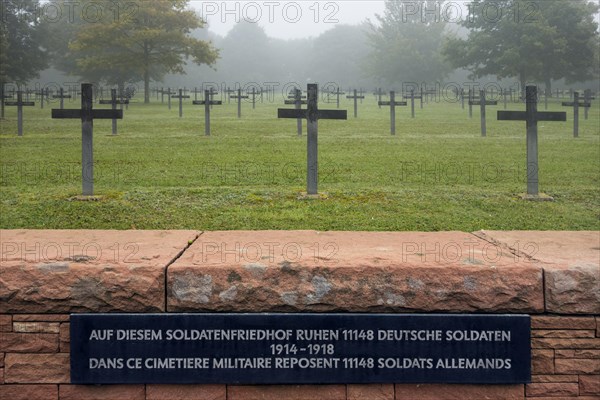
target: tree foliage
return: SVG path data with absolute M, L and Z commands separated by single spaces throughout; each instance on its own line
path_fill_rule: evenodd
M 599 44 L 598 37 L 598 24 L 593 19 L 599 7 L 589 0 L 557 1 L 494 0 L 476 0 L 471 5 L 471 15 L 460 24 L 470 30 L 467 39 L 452 37 L 446 41 L 443 53 L 455 68 L 467 68 L 475 78 L 495 74 L 498 78 L 515 77 L 519 79 L 523 88 L 528 81 L 543 81 L 549 86 L 550 81 L 565 78 L 567 82 L 584 81 L 593 78 L 596 66 L 595 55 Z M 495 13 L 485 12 L 493 9 Z
M 39 12 L 39 0 L 2 0 L 0 4 L 0 83 L 5 82 L 25 83 L 29 80 L 38 76 L 39 72 L 47 67 L 48 59 L 44 46 L 46 36 Z
M 95 13 L 92 18 L 79 18 L 75 23 L 74 34 L 68 43 L 69 61 L 63 61 L 62 66 L 71 66 L 75 70 L 67 71 L 88 79 L 101 80 L 114 84 L 122 84 L 128 81 L 144 81 L 145 99 L 149 101 L 149 83 L 151 79 L 160 81 L 166 73 L 184 74 L 186 61 L 190 60 L 195 63 L 213 65 L 218 57 L 218 52 L 210 43 L 193 38 L 190 34 L 192 30 L 202 28 L 203 23 L 192 10 L 187 9 L 188 0 L 146 0 L 134 3 L 126 0 L 84 0 L 79 2 L 83 11 L 90 3 L 97 9 L 104 10 L 101 14 Z
M 373 49 L 367 64 L 367 70 L 374 76 L 381 78 L 383 84 L 392 85 L 404 82 L 413 82 L 417 83 L 430 82 L 444 78 L 450 70 L 440 53 L 446 24 L 442 19 L 438 19 L 433 15 L 421 12 L 425 9 L 439 8 L 441 3 L 435 1 L 409 2 L 397 0 L 386 0 L 384 15 L 376 15 L 376 22 L 371 22 L 371 31 L 369 35 L 369 40 Z M 417 3 L 420 12 L 415 12 L 411 7 Z

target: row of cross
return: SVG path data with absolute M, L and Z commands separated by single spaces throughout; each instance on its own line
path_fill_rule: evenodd
M 295 104 L 295 109 L 278 109 L 278 118 L 290 118 L 298 120 L 298 134 L 301 135 L 302 128 L 301 121 L 307 120 L 307 195 L 318 195 L 318 120 L 323 119 L 347 120 L 347 110 L 319 110 L 318 105 L 318 84 L 307 84 L 307 99 L 303 100 L 302 92 L 296 89 L 285 104 Z M 115 121 L 123 118 L 123 110 L 117 110 L 116 105 L 122 102 L 116 98 L 116 90 L 111 92 L 112 99 L 101 102 L 103 104 L 112 104 L 112 110 L 93 110 L 93 86 L 89 84 L 82 84 L 81 109 L 52 109 L 52 118 L 64 118 L 81 119 L 82 125 L 82 188 L 84 196 L 92 196 L 94 192 L 93 187 L 93 119 L 111 119 Z M 538 161 L 537 126 L 539 121 L 566 121 L 566 112 L 541 112 L 537 110 L 537 86 L 526 86 L 526 111 L 498 111 L 497 120 L 526 121 L 527 165 L 527 194 L 532 197 L 538 196 Z M 222 102 L 211 100 L 211 91 L 205 90 L 205 100 L 192 103 L 205 106 L 205 133 L 210 136 L 210 106 L 222 104 Z M 392 133 L 396 132 L 394 113 L 395 107 L 408 105 L 405 101 L 396 102 L 393 90 L 390 94 L 390 101 L 380 101 L 379 105 L 390 105 Z M 22 135 L 22 107 L 35 105 L 31 102 L 24 102 L 20 91 L 16 102 L 6 102 L 6 105 L 17 106 L 19 111 L 20 135 Z M 578 107 L 589 107 L 591 103 L 579 102 L 579 93 L 575 93 L 574 102 L 563 102 L 564 106 L 575 107 L 575 127 L 577 127 Z M 479 100 L 471 100 L 472 105 L 479 105 L 482 110 L 482 124 L 485 120 L 485 105 L 493 105 L 498 102 L 485 101 L 485 92 L 481 91 Z M 238 90 L 238 102 L 243 97 Z M 301 108 L 301 104 L 307 104 L 306 110 Z M 360 97 L 353 93 L 355 102 Z M 484 134 L 485 125 L 482 125 L 482 134 Z M 414 102 L 414 91 L 410 97 Z M 117 127 L 113 123 L 113 134 Z M 183 98 L 180 90 L 179 99 Z

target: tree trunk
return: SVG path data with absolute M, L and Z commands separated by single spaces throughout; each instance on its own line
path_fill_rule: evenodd
M 525 101 L 526 93 L 526 75 L 524 72 L 520 72 L 519 78 L 520 80 L 521 101 Z
M 545 84 L 546 96 L 550 98 L 552 97 L 552 85 L 550 77 L 545 80 Z
M 118 86 L 118 90 L 117 95 L 121 100 L 124 95 L 125 97 L 125 84 L 123 81 L 119 81 L 117 85 Z
M 144 74 L 144 103 L 149 105 L 150 101 L 150 94 L 151 96 L 150 89 L 150 80 L 149 75 L 148 68 L 146 68 Z
M 150 74 L 149 70 L 150 68 L 149 53 L 148 44 L 145 40 L 144 45 L 144 103 L 149 105 L 151 96 L 150 89 Z
M 5 114 L 4 97 L 4 82 L 0 81 L 0 119 L 4 119 Z

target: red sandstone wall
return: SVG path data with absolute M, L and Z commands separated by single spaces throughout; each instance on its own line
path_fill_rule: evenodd
M 300 260 L 296 263 L 283 263 L 276 259 L 259 265 L 240 262 L 218 262 L 205 259 L 200 251 L 207 243 L 254 243 L 261 238 L 281 242 L 295 238 L 297 244 L 315 243 L 315 233 L 299 232 L 273 233 L 217 233 L 203 237 L 195 232 L 103 232 L 0 231 L 2 253 L 0 273 L 0 400 L 106 400 L 293 399 L 484 400 L 526 399 L 543 400 L 600 400 L 600 268 L 598 260 L 600 233 L 556 233 L 548 234 L 502 232 L 407 234 L 372 234 L 340 233 L 320 234 L 319 243 L 337 243 L 339 253 L 335 265 L 315 265 L 315 261 Z M 452 293 L 459 293 L 465 312 L 503 312 L 528 313 L 532 315 L 532 383 L 527 385 L 314 385 L 292 386 L 159 385 L 78 386 L 69 384 L 69 313 L 82 311 L 113 312 L 154 312 L 190 310 L 236 311 L 237 309 L 326 311 L 343 307 L 352 312 L 371 306 L 379 311 L 395 312 L 444 311 L 460 312 L 460 302 L 453 302 Z M 405 243 L 427 243 L 432 250 L 435 244 L 464 243 L 464 239 L 485 242 L 506 250 L 509 261 L 477 255 L 468 262 L 433 257 L 433 262 L 413 252 L 408 259 L 392 251 L 388 260 L 381 256 L 383 251 Z M 69 257 L 49 261 L 31 253 L 15 252 L 14 243 L 39 243 L 42 250 L 47 243 L 80 242 L 86 238 L 106 251 L 96 259 Z M 294 304 L 275 290 L 267 296 L 256 296 L 256 287 L 293 270 L 291 281 L 281 283 L 296 291 Z M 350 279 L 362 280 L 369 296 L 357 298 L 355 304 L 341 303 L 335 287 Z M 114 259 L 114 243 L 138 243 L 135 259 Z M 428 300 L 432 293 L 420 288 L 438 289 L 445 284 L 452 289 L 447 304 Z M 524 238 L 537 245 L 536 255 L 521 254 L 510 243 Z M 317 283 L 328 282 L 326 293 L 313 281 L 316 274 L 320 277 Z M 210 291 L 201 285 L 207 275 L 211 277 Z M 184 285 L 196 281 L 199 293 Z M 504 300 L 494 291 L 503 284 Z M 469 276 L 468 285 L 458 285 L 465 276 Z M 400 301 L 400 293 L 413 293 Z

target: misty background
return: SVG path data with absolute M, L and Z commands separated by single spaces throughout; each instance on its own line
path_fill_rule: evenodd
M 183 65 L 183 74 L 167 73 L 151 81 L 150 87 L 193 88 L 210 82 L 222 87 L 280 84 L 297 84 L 304 87 L 308 81 L 343 88 L 363 88 L 368 92 L 377 87 L 399 90 L 407 82 L 430 85 L 440 82 L 499 82 L 505 87 L 518 87 L 520 77 L 493 73 L 460 66 L 460 51 L 454 50 L 455 61 L 444 55 L 444 47 L 451 38 L 466 40 L 471 29 L 463 23 L 468 14 L 466 2 L 335 1 L 267 2 L 232 1 L 226 2 L 191 1 L 186 5 L 205 21 L 204 27 L 190 31 L 190 37 L 211 43 L 220 53 L 214 65 L 197 64 L 190 58 Z M 546 84 L 554 89 L 576 86 L 598 88 L 598 76 L 587 72 L 564 78 L 533 76 L 522 77 L 521 82 Z M 85 77 L 70 75 L 68 66 L 60 60 L 50 62 L 51 67 L 40 71 L 39 79 L 30 81 L 44 86 L 54 83 L 65 85 L 83 81 Z M 141 93 L 143 85 L 139 79 L 129 79 L 127 85 L 135 85 Z M 416 4 L 424 10 L 408 9 L 407 5 Z M 590 63 L 598 64 L 595 53 Z M 597 9 L 593 16 L 597 26 Z M 552 64 L 552 58 L 543 61 Z M 422 11 L 427 9 L 435 11 L 428 13 Z

